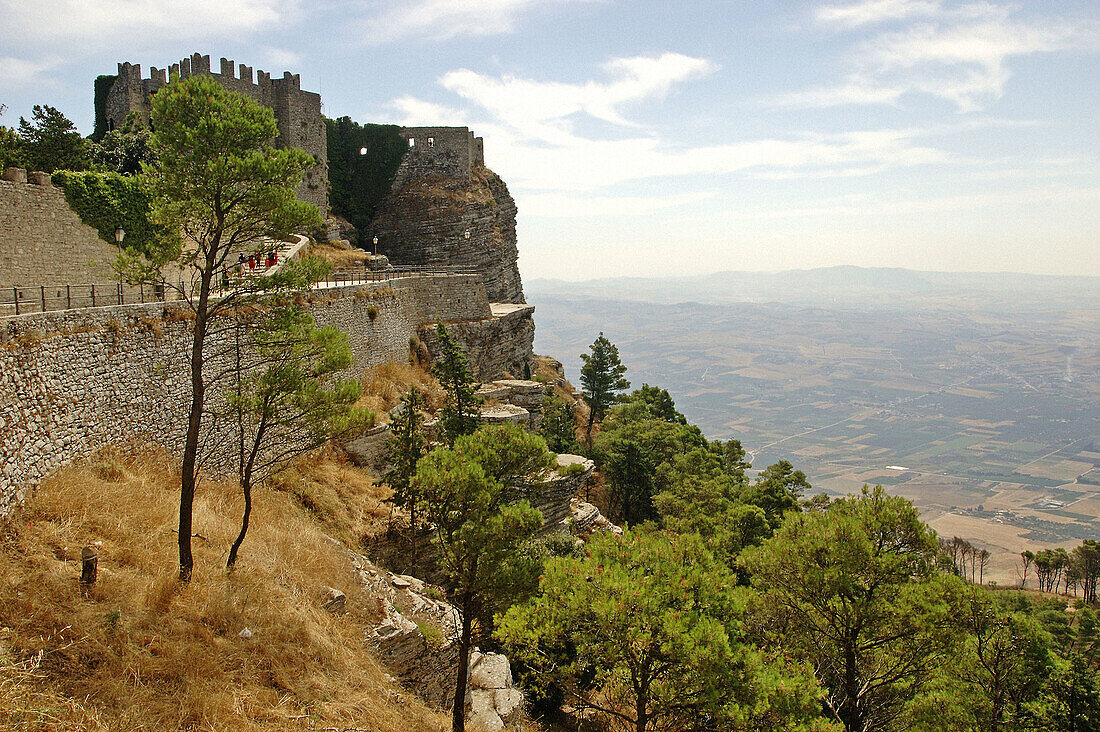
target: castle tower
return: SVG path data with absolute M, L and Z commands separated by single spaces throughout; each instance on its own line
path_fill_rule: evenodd
M 149 78 L 142 79 L 140 66 L 126 62 L 118 63 L 118 75 L 102 104 L 106 130 L 121 129 L 130 113 L 137 113 L 147 126 L 151 112 L 151 96 L 167 83 L 195 75 L 208 75 L 228 90 L 245 94 L 256 102 L 273 110 L 278 127 L 278 135 L 274 142 L 277 147 L 299 147 L 315 157 L 317 164 L 306 171 L 305 177 L 297 192 L 300 199 L 318 206 L 324 216 L 328 211 L 328 182 L 327 137 L 319 94 L 301 90 L 300 75 L 285 72 L 282 78 L 271 79 L 270 74 L 258 69 L 253 83 L 253 68 L 224 58 L 220 59 L 219 73 L 212 73 L 210 56 L 196 53 L 163 69 L 151 68 Z

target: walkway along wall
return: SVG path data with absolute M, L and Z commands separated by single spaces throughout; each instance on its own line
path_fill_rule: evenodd
M 52 312 L 0 318 L 0 516 L 5 514 L 48 473 L 68 461 L 106 445 L 135 438 L 152 440 L 176 452 L 182 448 L 190 392 L 188 361 L 190 323 L 180 305 L 157 303 Z M 440 319 L 479 344 L 493 342 L 494 349 L 474 348 L 473 359 L 480 379 L 516 374 L 531 353 L 533 330 L 530 305 L 494 316 L 477 275 L 439 275 L 311 291 L 308 305 L 318 324 L 334 324 L 348 334 L 355 361 L 349 374 L 357 376 L 367 368 L 389 361 L 406 361 L 411 343 Z M 212 350 L 226 344 L 211 343 Z

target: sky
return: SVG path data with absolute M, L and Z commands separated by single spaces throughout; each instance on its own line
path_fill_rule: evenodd
M 486 164 L 504 178 L 517 202 L 522 275 L 574 280 L 623 275 L 657 276 L 846 265 L 1100 276 L 1100 3 L 1095 0 L 870 0 L 823 2 L 728 0 L 260 0 L 0 0 L 0 105 L 6 106 L 0 124 L 14 126 L 36 103 L 57 106 L 87 135 L 93 126 L 93 80 L 125 61 L 163 68 L 194 52 L 225 57 L 280 76 L 285 69 L 301 74 L 302 88 L 320 92 L 326 116 L 404 125 L 466 125 L 485 138 Z

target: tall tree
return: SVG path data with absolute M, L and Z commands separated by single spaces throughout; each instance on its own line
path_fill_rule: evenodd
M 424 426 L 424 395 L 414 386 L 403 396 L 401 407 L 391 424 L 392 438 L 387 447 L 387 458 L 392 467 L 383 477 L 384 481 L 394 492 L 392 503 L 409 511 L 411 528 L 415 537 L 418 497 L 413 481 L 419 461 L 428 453 L 429 445 Z
M 542 524 L 542 516 L 526 499 L 554 464 L 542 438 L 529 434 L 515 425 L 485 427 L 473 434 L 459 437 L 451 448 L 438 448 L 420 461 L 414 482 L 426 518 L 434 527 L 434 542 L 439 553 L 439 562 L 448 579 L 451 597 L 462 615 L 452 724 L 453 732 L 465 730 L 464 705 L 475 619 L 483 627 L 491 626 L 492 617 L 531 592 L 539 570 L 536 555 L 523 549 Z
M 736 577 L 709 553 L 698 536 L 691 534 L 669 536 L 654 532 L 628 531 L 621 536 L 605 535 L 590 542 L 586 558 L 554 558 L 545 565 L 537 597 L 529 604 L 515 606 L 502 618 L 497 635 L 513 656 L 531 670 L 538 686 L 555 685 L 571 707 L 596 713 L 603 729 L 630 732 L 689 730 L 732 730 L 799 729 L 819 714 L 818 690 L 799 668 L 772 661 L 746 643 L 740 622 L 744 599 L 735 589 Z
M 346 336 L 333 326 L 316 327 L 310 314 L 299 306 L 290 305 L 261 310 L 255 316 L 249 308 L 234 314 L 238 321 L 234 368 L 236 385 L 229 393 L 227 416 L 236 422 L 239 484 L 245 500 L 241 529 L 229 552 L 227 568 L 233 567 L 248 530 L 252 507 L 252 487 L 264 480 L 294 457 L 317 447 L 330 438 L 348 434 L 367 425 L 371 415 L 353 407 L 360 394 L 360 385 L 354 381 L 333 377 L 351 365 L 352 359 Z M 244 352 L 248 344 L 254 347 L 254 355 Z M 241 343 L 242 335 L 248 338 L 250 344 Z
M 459 345 L 450 334 L 442 322 L 437 325 L 436 332 L 440 349 L 440 355 L 430 369 L 446 393 L 445 401 L 439 419 L 444 442 L 452 446 L 459 437 L 471 434 L 478 428 L 479 414 L 477 407 L 479 400 L 476 395 L 476 381 L 473 376 L 468 359 Z
M 580 355 L 583 362 L 581 370 L 581 381 L 584 397 L 589 407 L 589 415 L 586 426 L 586 442 L 590 448 L 592 444 L 591 432 L 594 424 L 602 420 L 611 406 L 620 401 L 621 393 L 630 388 L 630 382 L 624 377 L 627 367 L 621 363 L 617 347 L 613 344 L 600 332 L 598 338 L 590 345 L 590 353 Z
M 831 714 L 850 732 L 892 729 L 904 706 L 926 680 L 930 669 L 944 658 L 958 635 L 950 618 L 950 598 L 961 589 L 951 577 L 937 572 L 938 545 L 933 532 L 920 522 L 916 508 L 904 498 L 889 496 L 878 487 L 836 502 L 826 512 L 790 513 L 772 538 L 742 553 L 742 562 L 752 575 L 753 584 L 764 593 L 762 604 L 769 611 L 762 632 L 766 639 L 812 664 L 826 693 L 825 703 Z
M 57 109 L 48 105 L 34 105 L 32 109 L 32 122 L 20 117 L 18 134 L 20 138 L 22 154 L 26 164 L 33 169 L 51 173 L 56 170 L 83 170 L 88 167 L 87 146 L 85 140 L 81 137 L 74 124 Z
M 742 501 L 762 507 L 773 530 L 779 526 L 785 513 L 792 511 L 801 511 L 799 500 L 805 491 L 812 488 L 803 471 L 795 469 L 790 462 L 783 460 L 763 470 L 751 485 L 747 484 L 742 492 Z
M 190 361 L 191 401 L 182 459 L 179 531 L 179 580 L 189 581 L 193 570 L 192 517 L 205 401 L 210 382 L 205 373 L 207 337 L 214 319 L 261 293 L 305 286 L 310 272 L 287 270 L 273 278 L 245 276 L 233 282 L 224 277 L 233 255 L 242 250 L 258 252 L 295 231 L 319 225 L 321 219 L 315 206 L 296 200 L 294 188 L 314 159 L 301 150 L 271 148 L 277 129 L 273 113 L 243 95 L 228 91 L 212 78 L 200 75 L 166 85 L 152 99 L 152 146 L 158 162 L 145 173 L 153 198 L 153 215 L 188 243 L 181 247 L 179 239 L 165 238 L 153 256 L 158 267 L 173 262 L 184 284 L 179 293 L 194 317 Z
M 576 426 L 575 405 L 567 402 L 550 392 L 544 403 L 542 420 L 540 425 L 539 432 L 545 439 L 550 450 L 557 453 L 570 453 L 576 449 Z

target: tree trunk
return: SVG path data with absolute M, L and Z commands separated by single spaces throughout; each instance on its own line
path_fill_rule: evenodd
M 193 506 L 196 484 L 196 470 L 200 432 L 205 393 L 205 386 L 203 380 L 204 346 L 207 324 L 211 281 L 220 240 L 216 236 L 206 252 L 204 268 L 200 271 L 200 292 L 195 311 L 191 359 L 191 374 L 192 394 L 181 471 L 180 513 L 178 531 L 179 565 L 179 581 L 186 583 L 190 581 L 193 570 L 193 557 L 191 547 Z
M 251 495 L 251 480 L 243 481 L 242 490 L 245 501 L 244 513 L 243 513 L 241 529 L 231 548 L 226 566 L 227 570 L 233 568 L 235 564 L 239 550 L 247 533 L 252 506 Z
M 863 732 L 863 722 L 858 703 L 859 693 L 854 645 L 854 639 L 844 648 L 845 666 L 845 697 L 842 714 L 842 718 L 845 725 L 846 732 Z
M 203 368 L 203 352 L 206 322 L 205 302 L 206 293 L 202 292 L 197 310 L 192 348 L 191 367 L 192 397 L 182 460 L 180 506 L 178 533 L 179 563 L 179 581 L 186 583 L 190 581 L 193 570 L 193 557 L 191 548 L 193 503 L 195 492 L 199 437 L 204 399 Z
M 464 713 L 466 690 L 468 680 L 469 658 L 472 640 L 472 620 L 470 612 L 472 605 L 472 593 L 467 591 L 462 594 L 461 608 L 462 616 L 462 628 L 459 646 L 459 666 L 457 675 L 452 720 L 452 732 L 464 732 Z

